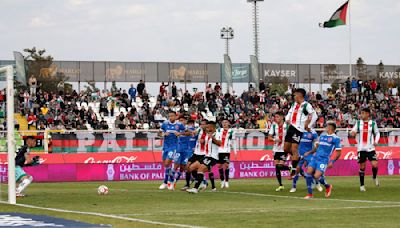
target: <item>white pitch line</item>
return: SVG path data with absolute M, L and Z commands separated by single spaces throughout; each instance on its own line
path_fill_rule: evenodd
M 149 224 L 166 226 L 171 227 L 193 228 L 203 228 L 199 226 L 186 225 L 184 224 L 168 223 L 141 219 L 125 217 L 116 215 L 99 213 L 95 212 L 91 212 L 77 211 L 62 209 L 53 208 L 49 208 L 31 205 L 23 204 L 16 204 L 12 206 L 16 206 L 28 208 L 45 210 L 58 212 L 69 213 L 95 216 L 109 218 L 123 220 L 137 222 Z M 8 204 L 7 202 L 1 201 L 0 202 L 0 203 L 4 204 Z
M 368 206 L 362 206 L 340 207 L 331 207 L 333 208 L 325 207 L 317 207 L 313 208 L 307 207 L 281 207 L 278 209 L 287 210 L 305 211 L 324 210 L 331 210 L 354 209 L 362 209 L 385 208 L 396 208 L 400 207 L 400 203 L 399 205 L 390 205 Z M 117 216 L 145 216 L 168 215 L 197 215 L 208 214 L 210 213 L 209 209 L 208 211 L 199 210 L 201 211 L 194 211 L 174 212 L 158 213 L 126 214 L 120 214 Z M 274 212 L 277 210 L 274 208 L 269 209 L 265 209 L 247 208 L 249 209 L 234 210 L 230 211 L 224 210 L 220 211 L 222 210 L 213 211 L 213 214 L 227 214 L 248 213 L 254 213 L 256 212 L 261 213 L 270 212 Z
M 283 196 L 267 194 L 258 193 L 244 192 L 223 191 L 222 191 L 220 191 L 221 193 L 232 194 L 246 195 L 255 196 L 270 197 L 275 198 L 279 198 L 292 199 L 307 200 L 302 197 L 288 196 Z M 342 199 L 322 198 L 314 198 L 310 200 L 324 200 L 333 201 L 346 202 L 363 203 L 367 203 L 386 204 L 400 204 L 400 202 L 392 201 L 381 201 L 361 200 L 352 200 Z M 306 199 L 309 200 L 311 199 Z

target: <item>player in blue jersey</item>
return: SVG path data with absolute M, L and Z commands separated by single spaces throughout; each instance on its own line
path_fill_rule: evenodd
M 194 131 L 194 127 L 189 128 L 187 125 L 186 120 L 188 118 L 182 115 L 179 119 L 179 122 L 184 125 L 185 129 L 185 132 L 182 132 L 178 138 L 178 144 L 176 153 L 174 155 L 174 166 L 172 170 L 171 171 L 170 179 L 170 183 L 174 183 L 169 186 L 169 190 L 174 190 L 176 186 L 176 184 L 179 180 L 182 174 L 186 169 L 186 166 L 188 162 L 188 160 L 192 154 L 190 147 L 190 141 L 192 137 L 192 131 Z
M 307 167 L 311 160 L 313 155 L 304 156 L 306 152 L 311 152 L 313 149 L 315 140 L 319 139 L 318 138 L 318 135 L 316 131 L 312 129 L 311 132 L 303 132 L 303 133 L 300 141 L 298 153 L 299 151 L 300 160 L 297 166 L 296 170 L 296 174 L 294 178 L 293 179 L 292 189 L 289 191 L 292 193 L 296 192 L 296 190 L 297 182 L 299 178 L 303 173 L 303 166 Z M 320 184 L 318 182 L 316 186 L 319 192 L 323 190 Z
M 178 138 L 181 134 L 181 133 L 185 131 L 185 127 L 180 123 L 176 119 L 176 112 L 170 111 L 168 115 L 169 119 L 161 125 L 160 134 L 164 139 L 163 146 L 162 158 L 165 170 L 164 180 L 162 184 L 160 185 L 159 189 L 162 190 L 166 188 L 171 186 L 172 183 L 168 182 L 169 177 L 171 172 L 171 164 L 175 153 L 177 149 L 178 142 Z
M 307 168 L 306 179 L 308 193 L 305 198 L 308 199 L 313 198 L 312 182 L 314 178 L 324 185 L 326 189 L 325 197 L 330 197 L 333 186 L 329 184 L 327 184 L 323 175 L 327 168 L 331 168 L 335 162 L 339 159 L 341 152 L 341 146 L 340 139 L 335 133 L 336 128 L 336 124 L 332 122 L 328 122 L 326 129 L 326 134 L 322 134 L 319 139 L 314 149 L 310 152 L 306 152 L 304 156 L 308 156 L 311 154 L 315 154 L 312 158 Z M 336 150 L 336 156 L 334 160 L 329 160 L 334 150 Z

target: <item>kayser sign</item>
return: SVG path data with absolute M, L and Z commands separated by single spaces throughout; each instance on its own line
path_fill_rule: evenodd
M 162 153 L 159 151 L 140 151 L 136 152 L 108 152 L 63 154 L 59 153 L 49 154 L 38 154 L 41 158 L 42 164 L 104 164 L 133 163 L 160 162 Z M 236 155 L 232 151 L 231 158 L 232 161 L 273 161 L 273 152 L 270 150 L 239 150 Z M 400 147 L 377 147 L 376 151 L 379 159 L 400 159 Z M 357 160 L 357 147 L 349 147 L 343 149 L 340 159 L 343 160 Z M 7 164 L 7 154 L 0 154 L 0 164 Z M 36 154 L 32 154 L 32 156 Z

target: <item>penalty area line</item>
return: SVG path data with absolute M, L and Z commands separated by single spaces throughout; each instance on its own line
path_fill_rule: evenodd
M 116 215 L 100 213 L 96 212 L 91 212 L 79 211 L 62 209 L 54 208 L 50 208 L 31 205 L 25 204 L 19 204 L 11 205 L 13 204 L 8 204 L 8 202 L 0 201 L 0 203 L 5 204 L 27 208 L 44 210 L 58 212 L 76 214 L 94 216 L 113 219 L 130 221 L 149 224 L 166 226 L 171 227 L 193 228 L 201 228 L 203 227 L 189 225 L 172 223 L 160 222 L 151 220 L 147 220 L 135 218 L 125 217 Z
M 283 196 L 267 194 L 257 193 L 245 192 L 225 191 L 221 191 L 221 193 L 230 194 L 246 195 L 253 196 L 258 196 L 275 198 L 294 199 L 302 200 L 306 200 L 333 201 L 344 202 L 363 203 L 367 203 L 382 204 L 395 205 L 399 205 L 400 203 L 400 202 L 392 201 L 382 201 L 364 200 L 360 200 L 342 199 L 322 198 L 304 199 L 303 197 L 287 196 Z

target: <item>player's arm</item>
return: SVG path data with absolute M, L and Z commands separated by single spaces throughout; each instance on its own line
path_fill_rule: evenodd
M 166 125 L 164 122 L 161 126 L 159 133 L 160 138 L 161 137 L 168 136 L 169 134 L 170 133 L 166 132 Z
M 351 131 L 350 130 L 350 134 L 353 138 L 354 137 L 356 136 L 358 132 L 356 131 L 358 131 L 357 126 L 357 122 L 353 127 Z
M 340 138 L 336 138 L 335 141 L 335 146 L 336 154 L 335 158 L 330 161 L 328 165 L 329 168 L 333 167 L 333 164 L 340 158 L 342 149 L 340 141 Z
M 317 150 L 319 145 L 317 141 L 314 145 L 314 146 L 312 150 L 305 153 L 304 156 L 305 157 L 312 154 L 316 153 Z
M 272 125 L 271 128 L 269 130 L 268 136 L 268 140 L 274 142 L 274 137 L 273 139 L 274 134 L 274 130 L 273 132 L 274 127 Z
M 315 123 L 318 117 L 315 110 L 314 109 L 310 103 L 309 105 L 307 105 L 306 109 L 309 114 L 309 116 L 307 117 L 309 117 L 305 123 L 305 128 L 307 131 L 311 131 L 310 130 Z
M 380 138 L 380 133 L 378 127 L 375 127 L 374 132 L 375 139 L 374 144 L 375 146 L 378 145 Z M 375 125 L 376 126 L 377 126 L 376 122 Z
M 211 137 L 212 137 L 212 142 L 218 146 L 221 146 L 222 145 L 222 141 L 216 138 L 214 133 Z

